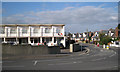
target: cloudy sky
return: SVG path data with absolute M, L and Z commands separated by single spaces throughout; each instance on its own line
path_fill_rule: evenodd
M 85 32 L 88 28 L 88 31 L 97 31 L 103 29 L 115 28 L 117 26 L 118 22 L 118 3 L 116 2 L 36 2 L 3 2 L 2 5 L 2 20 L 3 24 L 38 24 L 44 24 L 42 23 L 49 24 L 64 24 L 67 26 L 65 27 L 67 32 L 74 32 L 72 33 L 79 32 Z

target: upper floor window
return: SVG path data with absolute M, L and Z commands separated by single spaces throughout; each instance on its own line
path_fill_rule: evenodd
M 34 28 L 33 31 L 34 33 L 38 33 L 39 32 L 39 28 Z
M 51 29 L 49 28 L 45 28 L 45 33 L 50 33 Z
M 23 28 L 22 29 L 22 33 L 27 34 L 28 33 L 28 29 L 29 28 L 25 27 Z
M 0 34 L 4 34 L 5 32 L 5 28 L 4 27 L 0 27 Z
M 60 33 L 61 32 L 60 28 L 56 28 L 56 33 Z
M 11 34 L 15 34 L 16 32 L 16 28 L 11 28 L 10 31 Z

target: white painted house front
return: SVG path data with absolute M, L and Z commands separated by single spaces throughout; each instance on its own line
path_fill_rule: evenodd
M 61 43 L 64 45 L 65 48 L 65 38 L 64 34 L 65 30 L 64 32 L 65 28 L 64 30 L 65 25 L 63 24 L 28 24 L 30 25 L 26 24 L 2 24 L 4 25 L 0 25 L 1 29 L 0 27 L 1 31 L 0 29 L 0 37 L 2 40 L 2 42 L 15 42 L 19 44 L 27 43 L 30 44 L 35 44 L 33 45 L 38 44 L 43 44 L 44 42 L 48 43 L 46 44 L 50 46 L 53 45 L 57 45 Z

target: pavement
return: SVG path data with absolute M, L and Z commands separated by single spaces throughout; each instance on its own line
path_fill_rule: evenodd
M 34 59 L 23 59 L 7 60 L 7 59 L 2 61 L 2 69 L 5 70 L 118 70 L 118 50 L 119 49 L 115 48 L 108 50 L 96 47 L 94 45 L 88 44 L 83 44 L 81 45 L 86 46 L 89 51 L 89 52 L 84 53 L 78 52 L 73 53 L 71 54 L 67 54 L 67 56 L 53 57 L 46 58 L 36 59 L 38 58 Z

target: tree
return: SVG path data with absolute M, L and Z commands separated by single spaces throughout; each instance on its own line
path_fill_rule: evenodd
M 107 36 L 102 39 L 102 43 L 107 45 L 108 43 L 112 41 L 111 37 Z
M 100 40 L 102 40 L 102 38 L 106 35 L 104 33 L 100 33 L 99 36 Z
M 112 38 L 109 36 L 105 36 L 100 40 L 100 44 L 102 44 L 103 46 L 103 44 L 107 45 L 108 43 L 112 41 Z
M 107 36 L 103 33 L 101 33 L 99 34 L 100 42 L 101 45 L 106 44 L 106 45 L 113 40 L 112 39 L 110 36 Z

